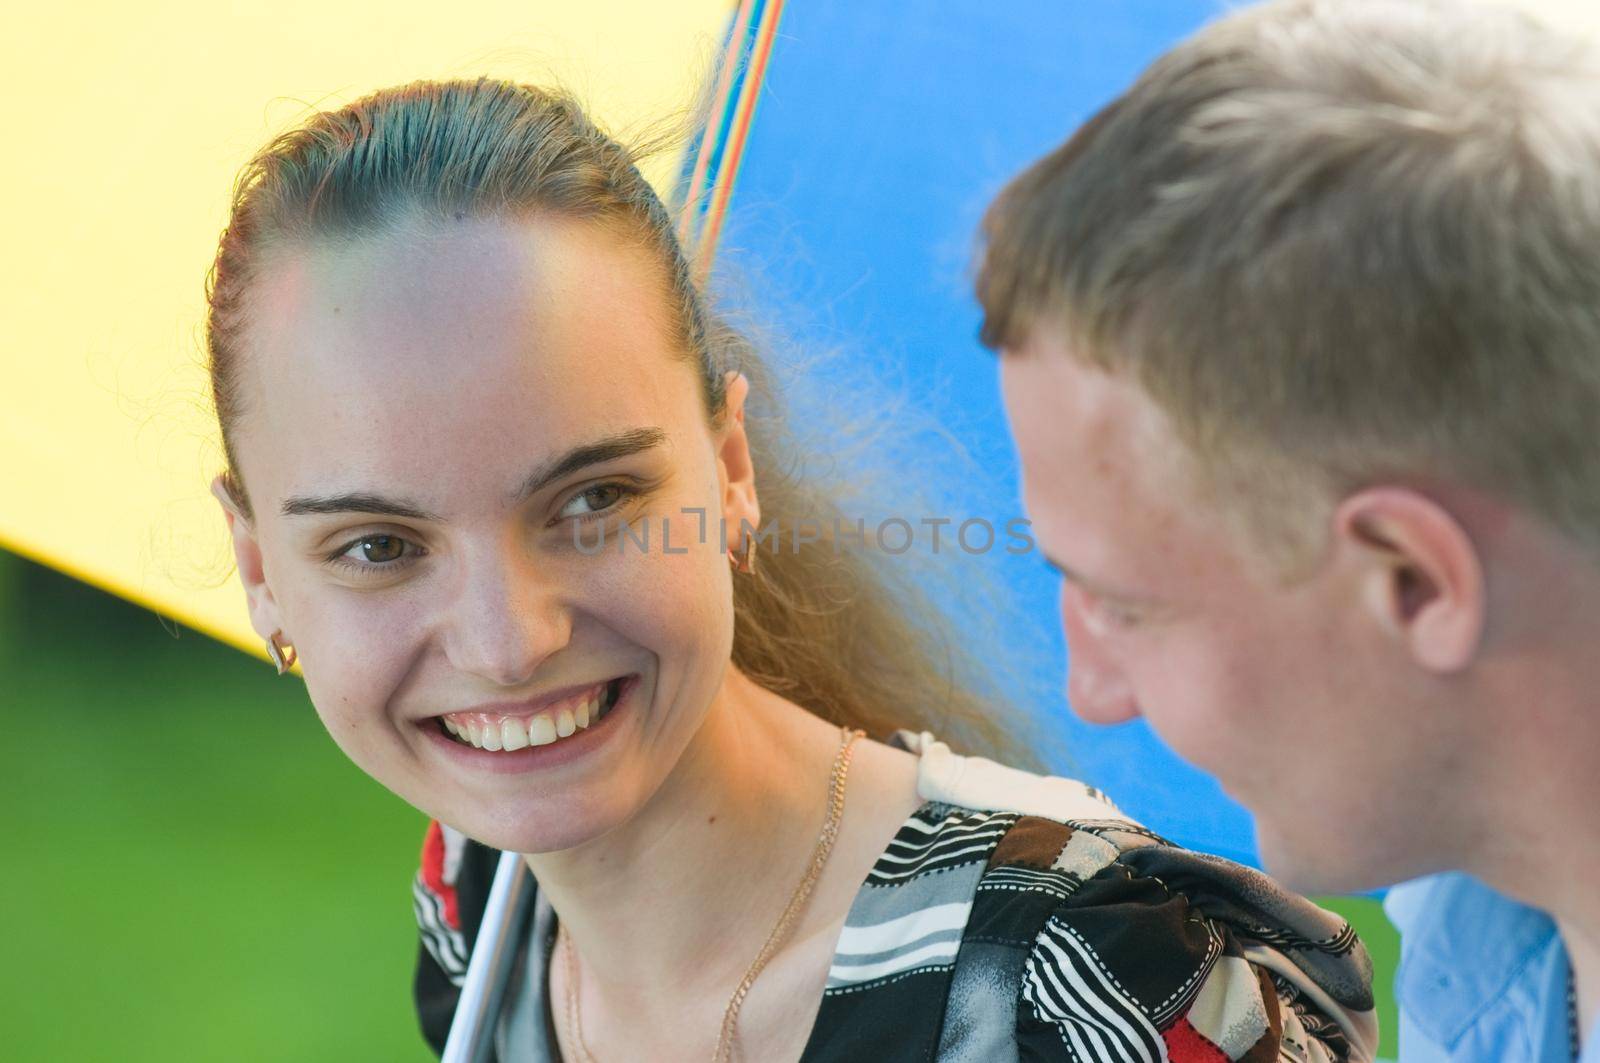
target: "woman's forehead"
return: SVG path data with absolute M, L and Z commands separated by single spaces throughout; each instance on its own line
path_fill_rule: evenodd
M 244 417 L 237 434 L 248 479 L 256 452 L 269 451 L 286 473 L 298 464 L 327 465 L 334 454 L 349 462 L 427 466 L 403 455 L 430 455 L 438 467 L 465 462 L 492 463 L 510 448 L 524 464 L 530 451 L 559 450 L 566 442 L 645 424 L 681 429 L 701 408 L 694 368 L 676 351 L 668 301 L 648 256 L 620 238 L 590 225 L 481 223 L 284 254 L 263 279 L 252 353 L 242 375 Z
M 670 342 L 674 322 L 661 271 L 644 247 L 600 226 L 556 218 L 511 220 L 487 218 L 406 226 L 372 236 L 282 250 L 267 260 L 254 293 L 256 345 L 265 353 L 313 360 L 331 347 L 385 359 L 410 353 L 423 357 L 473 343 L 516 343 L 532 353 L 567 341 L 595 344 L 618 339 L 631 347 Z

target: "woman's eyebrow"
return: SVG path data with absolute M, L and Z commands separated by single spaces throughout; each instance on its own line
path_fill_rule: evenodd
M 575 447 L 535 469 L 512 496 L 511 504 L 519 504 L 551 483 L 587 466 L 617 459 L 661 445 L 666 439 L 665 431 L 656 427 L 646 427 L 622 432 Z M 384 515 L 422 522 L 442 523 L 442 518 L 414 503 L 369 492 L 349 492 L 323 496 L 291 496 L 281 504 L 281 513 L 286 516 L 349 513 Z
M 414 504 L 365 492 L 352 492 L 335 495 L 323 496 L 293 496 L 284 500 L 280 511 L 284 516 L 328 514 L 350 512 L 391 516 L 422 522 L 439 522 L 440 518 Z
M 658 427 L 643 427 L 622 432 L 577 447 L 535 469 L 511 498 L 512 504 L 519 504 L 549 485 L 584 467 L 609 461 L 644 451 L 660 445 L 666 440 L 666 433 Z

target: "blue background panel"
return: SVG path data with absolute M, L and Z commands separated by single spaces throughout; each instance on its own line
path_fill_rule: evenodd
M 1000 400 L 994 356 L 976 344 L 979 315 L 970 284 L 976 228 L 985 205 L 1011 175 L 1055 145 L 1133 80 L 1154 57 L 1220 11 L 1209 1 L 979 4 L 940 1 L 911 5 L 811 0 L 787 4 L 725 228 L 720 256 L 726 296 L 771 321 L 797 351 L 839 351 L 849 371 L 807 366 L 790 398 L 798 406 L 848 399 L 871 410 L 858 391 L 863 365 L 882 383 L 884 402 L 905 396 L 945 426 L 967 454 L 964 461 L 930 441 L 915 476 L 944 475 L 964 514 L 1002 520 L 1020 514 L 1015 461 Z M 1012 679 L 1062 738 L 1071 758 L 1054 766 L 1104 788 L 1126 811 L 1183 844 L 1255 863 L 1250 817 L 1207 777 L 1180 762 L 1141 722 L 1105 729 L 1078 722 L 1063 702 L 1065 656 L 1057 612 L 1058 585 L 1037 555 L 984 557 L 1017 600 L 1042 646 Z M 963 621 L 981 629 L 983 615 Z

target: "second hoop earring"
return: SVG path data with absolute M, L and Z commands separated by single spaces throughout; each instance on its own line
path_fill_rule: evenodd
M 275 632 L 267 641 L 267 652 L 280 676 L 288 672 L 297 660 L 297 653 L 292 645 L 285 648 L 279 641 L 280 632 Z

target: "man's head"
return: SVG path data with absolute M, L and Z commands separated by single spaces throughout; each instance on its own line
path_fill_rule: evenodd
M 1600 624 L 1600 60 L 1583 45 L 1509 11 L 1424 0 L 1287 0 L 1249 9 L 1214 24 L 1166 55 L 1064 145 L 1015 179 L 988 212 L 978 288 L 1022 458 L 1026 499 L 1040 542 L 1067 574 L 1062 604 L 1072 656 L 1071 701 L 1082 715 L 1108 722 L 1143 713 L 1167 740 L 1255 810 L 1266 864 L 1309 889 L 1355 889 L 1463 862 L 1489 798 L 1523 772 L 1563 711 L 1506 702 L 1532 676 L 1581 672 Z

